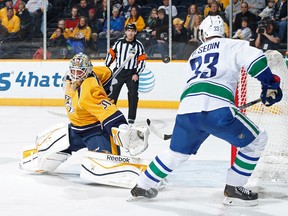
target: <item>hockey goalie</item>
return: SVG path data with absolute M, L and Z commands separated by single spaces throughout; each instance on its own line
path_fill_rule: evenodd
M 34 145 L 25 147 L 24 146 L 22 159 L 20 163 L 20 167 L 25 170 L 36 172 L 52 172 L 62 163 L 66 161 L 72 154 L 72 153 L 84 148 L 88 149 L 83 158 L 81 168 L 80 177 L 89 181 L 101 184 L 123 187 L 132 188 L 141 172 L 146 169 L 147 162 L 134 156 L 141 154 L 148 146 L 148 141 L 149 131 L 147 127 L 139 127 L 128 125 L 126 119 L 123 114 L 109 99 L 110 85 L 113 77 L 111 71 L 108 67 L 102 66 L 93 67 L 89 57 L 82 53 L 78 53 L 70 60 L 69 67 L 69 72 L 64 76 L 65 101 L 66 109 L 70 124 L 58 124 L 38 134 Z M 120 149 L 125 149 L 131 156 L 121 156 Z

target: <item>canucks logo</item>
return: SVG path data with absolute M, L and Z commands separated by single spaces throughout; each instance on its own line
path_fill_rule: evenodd
M 75 110 L 73 106 L 71 97 L 67 95 L 65 95 L 65 103 L 66 109 L 68 113 L 73 113 Z

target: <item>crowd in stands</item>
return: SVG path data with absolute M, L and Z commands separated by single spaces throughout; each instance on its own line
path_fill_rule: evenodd
M 86 52 L 94 57 L 109 35 L 111 43 L 124 35 L 124 27 L 129 23 L 134 23 L 137 28 L 137 38 L 144 44 L 148 57 L 152 57 L 157 53 L 162 56 L 169 55 L 169 0 L 110 0 L 110 29 L 107 20 L 107 0 L 37 0 L 0 0 L 0 37 L 1 43 L 16 41 L 32 41 L 38 37 L 43 37 L 43 11 L 46 3 L 47 13 L 52 13 L 53 17 L 48 17 L 48 25 L 53 21 L 58 24 L 48 29 L 48 48 L 52 53 L 52 57 L 61 58 L 58 51 L 62 48 L 66 49 L 65 55 L 69 56 L 79 52 Z M 279 49 L 280 44 L 287 48 L 287 0 L 233 0 L 233 4 L 229 6 L 230 0 L 172 0 L 171 12 L 172 20 L 172 49 L 173 59 L 187 59 L 190 55 L 201 43 L 199 36 L 199 26 L 204 18 L 209 15 L 213 16 L 220 15 L 224 21 L 225 29 L 225 37 L 229 37 L 232 28 L 232 38 L 250 41 L 252 45 L 264 50 L 271 49 Z M 229 21 L 232 13 L 232 27 Z M 0 45 L 0 59 L 3 52 Z

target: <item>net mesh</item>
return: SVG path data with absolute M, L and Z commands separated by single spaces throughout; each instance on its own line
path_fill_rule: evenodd
M 276 51 L 268 51 L 264 54 L 267 56 L 268 62 L 273 74 L 277 74 L 281 79 L 281 88 L 283 92 L 283 97 L 280 102 L 270 107 L 266 107 L 261 103 L 256 104 L 245 109 L 243 111 L 255 124 L 265 129 L 268 135 L 268 142 L 254 171 L 249 181 L 250 184 L 255 185 L 261 185 L 261 183 L 270 182 L 288 182 L 288 132 L 287 134 L 288 126 L 288 97 L 287 93 L 288 83 L 288 72 L 287 67 L 282 55 Z M 239 106 L 256 99 L 259 98 L 261 91 L 261 84 L 257 79 L 249 77 L 243 68 L 241 71 L 241 76 L 238 87 L 238 102 Z

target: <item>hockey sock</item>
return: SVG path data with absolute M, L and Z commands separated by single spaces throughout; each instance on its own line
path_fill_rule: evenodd
M 190 155 L 186 155 L 169 150 L 159 155 L 154 158 L 154 159 L 149 165 L 143 174 L 141 174 L 138 184 L 141 188 L 146 189 L 146 190 L 154 187 L 163 179 L 177 167 L 188 159 Z

